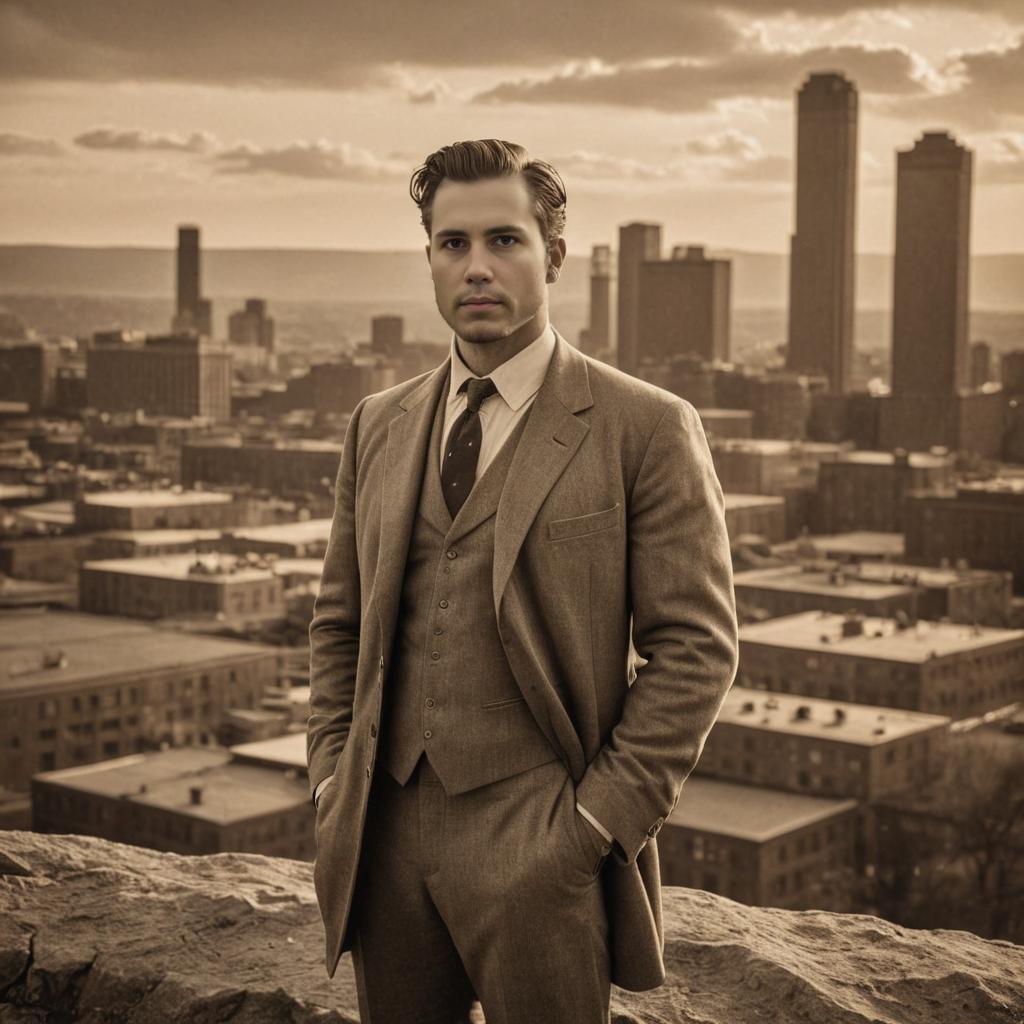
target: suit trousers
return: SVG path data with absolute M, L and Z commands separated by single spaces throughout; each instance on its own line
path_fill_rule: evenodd
M 599 873 L 606 856 L 575 806 L 575 784 L 558 758 L 488 785 L 449 797 L 424 755 L 404 787 L 379 766 L 372 781 L 361 855 L 352 906 L 352 949 L 361 1024 L 463 1024 L 478 997 L 488 1024 L 606 1024 L 609 1019 L 610 975 L 608 923 Z

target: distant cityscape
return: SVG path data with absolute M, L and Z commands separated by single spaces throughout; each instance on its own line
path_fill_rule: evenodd
M 584 324 L 570 339 L 583 353 L 689 400 L 700 414 L 725 496 L 741 631 L 740 672 L 698 764 L 658 839 L 663 884 L 700 888 L 752 905 L 876 914 L 912 927 L 963 929 L 1024 943 L 1024 860 L 1018 857 L 1021 824 L 1000 794 L 1024 769 L 1024 336 L 1011 347 L 969 335 L 973 152 L 944 130 L 928 130 L 898 155 L 889 366 L 855 346 L 858 89 L 844 73 L 812 72 L 797 92 L 795 205 L 784 344 L 754 337 L 736 346 L 734 262 L 695 242 L 667 247 L 659 222 L 628 223 L 592 246 Z M 47 337 L 10 310 L 0 311 L 0 828 L 86 834 L 182 854 L 240 851 L 311 860 L 315 849 L 305 743 L 309 703 L 308 629 L 330 532 L 341 443 L 351 412 L 363 398 L 437 367 L 448 355 L 448 342 L 413 337 L 399 311 L 369 317 L 361 338 L 340 349 L 332 336 L 315 336 L 307 347 L 281 346 L 272 296 L 249 296 L 227 315 L 227 338 L 217 335 L 212 300 L 204 294 L 201 226 L 178 225 L 173 310 L 165 332 L 100 325 L 77 337 Z

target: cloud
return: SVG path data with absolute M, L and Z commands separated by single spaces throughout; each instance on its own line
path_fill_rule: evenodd
M 407 163 L 381 157 L 347 143 L 335 144 L 323 139 L 312 141 L 297 141 L 281 147 L 259 147 L 246 143 L 221 151 L 215 158 L 222 174 L 251 174 L 266 173 L 310 179 L 324 179 L 362 182 L 391 181 L 409 177 L 413 168 Z
M 1002 132 L 970 140 L 976 148 L 974 167 L 975 179 L 981 185 L 1019 184 L 1024 183 L 1024 132 Z
M 189 153 L 204 153 L 216 147 L 216 141 L 213 136 L 205 132 L 193 132 L 187 138 L 176 134 L 158 133 L 135 129 L 118 129 L 107 127 L 102 127 L 79 134 L 74 140 L 75 144 L 83 148 L 101 150 L 114 150 L 126 152 L 163 151 L 175 151 Z
M 34 156 L 55 157 L 63 155 L 64 149 L 62 145 L 54 139 L 40 137 L 14 132 L 0 133 L 0 157 L 19 156 Z
M 792 161 L 786 157 L 763 153 L 759 142 L 752 137 L 731 129 L 706 139 L 693 140 L 678 147 L 681 155 L 663 163 L 654 163 L 633 158 L 578 150 L 551 160 L 567 181 L 611 183 L 626 186 L 660 184 L 742 182 L 752 184 L 775 184 L 792 182 Z
M 898 99 L 890 97 L 881 101 L 878 109 L 894 117 L 917 122 L 928 121 L 932 126 L 955 127 L 965 130 L 991 131 L 999 127 L 1006 117 L 1024 116 L 1024 35 L 1007 48 L 958 52 L 951 55 L 937 72 L 947 85 L 939 92 Z
M 718 8 L 669 0 L 634 0 L 626 16 L 620 0 L 589 0 L 585 6 L 551 5 L 549 0 L 496 0 L 476 8 L 461 0 L 434 0 L 429 5 L 402 0 L 344 3 L 335 0 L 246 0 L 245 4 L 211 3 L 207 0 L 103 0 L 102 4 L 75 0 L 5 0 L 0 7 L 0 78 L 17 79 L 171 81 L 264 87 L 353 88 L 387 85 L 387 69 L 402 65 L 429 68 L 550 67 L 569 56 L 594 57 L 609 61 L 635 61 L 654 56 L 711 54 L 731 50 L 740 32 Z
M 839 70 L 853 80 L 861 92 L 909 96 L 923 91 L 921 79 L 925 70 L 919 57 L 900 47 L 837 46 L 816 48 L 800 52 L 753 50 L 738 51 L 719 59 L 677 60 L 611 65 L 595 60 L 571 63 L 553 76 L 504 82 L 474 97 L 482 103 L 574 103 L 614 105 L 684 113 L 707 111 L 720 101 L 743 97 L 790 98 L 805 76 L 819 70 Z

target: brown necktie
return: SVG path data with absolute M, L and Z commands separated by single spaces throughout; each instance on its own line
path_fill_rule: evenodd
M 467 498 L 475 481 L 482 435 L 479 409 L 484 399 L 498 391 L 491 378 L 468 378 L 460 385 L 459 392 L 468 387 L 468 400 L 467 407 L 454 423 L 448 437 L 441 477 L 445 500 L 453 520 Z

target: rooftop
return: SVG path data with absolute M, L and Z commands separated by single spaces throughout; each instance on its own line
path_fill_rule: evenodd
M 777 552 L 792 550 L 802 544 L 810 544 L 823 553 L 841 555 L 863 555 L 873 557 L 902 557 L 905 550 L 905 540 L 902 533 L 892 532 L 860 531 L 843 532 L 845 533 L 810 535 L 785 542 L 772 547 Z
M 96 492 L 85 494 L 81 500 L 88 505 L 116 508 L 157 507 L 220 504 L 228 504 L 234 500 L 232 495 L 219 492 L 190 490 L 176 491 L 168 489 L 156 490 L 132 490 Z
M 1002 644 L 1024 642 L 1024 630 L 919 620 L 910 628 L 899 630 L 895 619 L 869 616 L 861 618 L 863 632 L 856 635 L 842 636 L 844 615 L 820 611 L 807 611 L 740 627 L 740 645 L 759 644 L 806 651 L 821 651 L 857 657 L 920 664 L 934 658 L 981 650 Z
M 883 581 L 864 580 L 843 571 L 833 572 L 821 570 L 809 572 L 797 564 L 778 567 L 757 568 L 736 573 L 734 581 L 737 588 L 752 587 L 783 592 L 833 596 L 837 595 L 854 600 L 866 601 L 887 599 L 911 593 L 914 589 L 912 585 Z
M 895 466 L 896 458 L 893 452 L 862 449 L 844 452 L 838 462 L 851 463 Z M 954 456 L 947 454 L 936 454 L 929 452 L 916 451 L 907 453 L 907 459 L 909 466 L 917 468 L 931 468 L 953 466 Z
M 189 552 L 139 558 L 109 559 L 84 562 L 82 568 L 95 571 L 135 575 L 163 579 L 186 579 L 197 583 L 254 582 L 273 579 L 274 573 L 271 568 L 261 568 L 252 565 L 234 555 Z
M 231 531 L 233 537 L 237 539 L 270 542 L 293 543 L 307 543 L 321 540 L 325 541 L 329 538 L 332 521 L 329 517 L 257 527 L 238 528 Z
M 234 763 L 230 752 L 222 748 L 184 747 L 157 752 L 135 755 L 37 774 L 36 779 L 84 793 L 161 809 L 213 824 L 226 825 L 262 817 L 309 803 L 309 791 L 304 772 L 288 771 L 252 764 Z M 192 804 L 191 787 L 202 786 L 201 803 Z
M 856 808 L 856 800 L 805 796 L 761 787 L 737 784 L 691 775 L 683 785 L 679 801 L 667 820 L 666 824 L 758 842 L 765 842 Z
M 849 450 L 848 444 L 791 440 L 768 438 L 715 438 L 709 442 L 716 451 L 743 452 L 765 456 L 780 456 L 800 454 L 809 455 L 837 456 Z
M 223 532 L 219 529 L 154 529 L 150 530 L 113 530 L 98 532 L 92 535 L 95 539 L 126 541 L 132 541 L 140 547 L 195 543 L 199 541 L 216 541 L 221 539 Z
M 236 758 L 269 765 L 300 768 L 303 772 L 307 772 L 307 731 L 301 730 L 270 739 L 237 744 L 231 747 L 230 751 Z
M 178 632 L 165 630 L 130 619 L 68 612 L 9 612 L 0 615 L 0 698 L 78 689 L 88 684 L 106 685 L 124 675 L 139 675 L 177 668 L 192 668 L 280 655 L 275 648 L 234 640 L 190 634 L 185 638 Z
M 775 733 L 815 737 L 825 740 L 868 746 L 879 746 L 897 739 L 949 725 L 952 721 L 949 717 L 877 706 L 766 691 L 734 685 L 727 694 L 716 723 L 722 722 Z M 797 708 L 806 708 L 805 717 L 797 717 Z M 753 703 L 753 710 L 744 710 L 744 706 Z
M 726 492 L 724 496 L 725 511 L 733 511 L 745 508 L 763 508 L 768 507 L 783 508 L 785 503 L 784 497 L 774 496 Z

